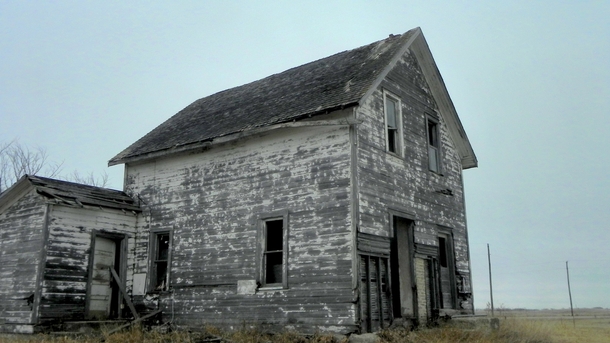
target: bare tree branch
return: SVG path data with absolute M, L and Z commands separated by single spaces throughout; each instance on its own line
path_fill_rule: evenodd
M 57 177 L 61 171 L 63 162 L 54 162 L 50 161 L 47 152 L 44 148 L 40 147 L 33 149 L 23 145 L 14 140 L 0 145 L 0 192 L 8 188 L 26 174 L 33 175 L 37 175 L 49 177 Z
M 0 143 L 0 193 L 7 189 L 21 178 L 24 174 L 42 176 L 52 178 L 58 177 L 61 173 L 63 162 L 55 162 L 50 160 L 47 152 L 43 147 L 30 148 L 21 144 L 15 140 L 7 143 Z M 65 178 L 66 179 L 75 182 L 101 187 L 105 187 L 108 183 L 109 177 L 105 171 L 99 176 L 95 176 L 92 172 L 85 175 L 80 175 L 76 170 Z
M 84 175 L 79 174 L 75 169 L 67 178 L 69 180 L 75 182 L 94 186 L 99 187 L 106 187 L 108 183 L 109 178 L 107 173 L 103 172 L 99 177 L 96 177 L 92 171 L 88 174 Z

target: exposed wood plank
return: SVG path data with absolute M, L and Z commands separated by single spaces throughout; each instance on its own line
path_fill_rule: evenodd
M 110 272 L 119 288 L 121 294 L 124 300 L 127 304 L 129 308 L 136 320 L 140 317 L 139 316 L 132 302 L 127 293 L 124 285 L 120 278 L 117 274 L 113 267 L 109 268 Z

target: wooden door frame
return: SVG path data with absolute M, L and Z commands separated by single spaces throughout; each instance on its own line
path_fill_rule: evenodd
M 127 270 L 127 234 L 113 233 L 100 230 L 92 230 L 91 234 L 90 251 L 89 258 L 85 305 L 85 318 L 89 318 L 91 290 L 91 283 L 93 275 L 93 263 L 95 251 L 95 242 L 97 237 L 106 238 L 114 241 L 116 245 L 117 249 L 119 263 L 118 267 L 115 263 L 115 270 L 121 279 L 121 280 L 125 281 Z M 111 296 L 111 307 L 113 302 L 118 306 L 118 318 L 122 318 L 121 311 L 121 307 L 122 297 L 117 292 L 117 296 Z M 113 289 L 117 286 L 114 284 Z M 115 261 L 117 258 L 115 255 Z
M 457 301 L 456 276 L 455 247 L 453 233 L 453 229 L 449 227 L 441 226 L 439 224 L 438 228 L 437 237 L 442 237 L 446 238 L 445 243 L 446 255 L 449 272 L 449 282 L 451 286 L 451 302 L 450 307 L 446 308 L 444 302 L 440 309 L 441 310 L 446 310 L 448 309 L 453 310 L 457 309 Z M 441 282 L 440 267 L 440 262 L 438 268 L 439 278 L 438 282 Z M 439 245 L 439 252 L 438 256 L 440 259 L 440 251 L 441 247 Z
M 411 277 L 411 290 L 413 293 L 413 318 L 409 318 L 416 321 L 419 317 L 416 278 L 414 262 L 415 260 L 415 247 L 414 238 L 415 216 L 411 214 L 401 211 L 389 210 L 389 228 L 391 240 L 391 252 L 389 261 L 390 265 L 390 285 L 392 292 L 392 297 L 393 313 L 396 309 L 395 304 L 395 297 L 397 297 L 399 303 L 402 304 L 400 296 L 400 283 L 398 286 L 398 294 L 394 294 L 396 289 L 393 281 L 399 280 L 400 275 L 394 275 L 394 272 L 398 272 L 399 265 L 394 266 L 393 264 L 398 262 L 395 258 L 394 253 L 398 254 L 397 247 L 397 241 L 396 223 L 398 218 L 399 218 L 411 224 L 407 229 L 407 233 L 409 249 L 409 270 Z M 402 319 L 402 305 L 397 309 L 399 309 Z

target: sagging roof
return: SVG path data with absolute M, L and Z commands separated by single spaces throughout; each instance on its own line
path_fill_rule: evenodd
M 136 156 L 173 148 L 208 140 L 253 128 L 291 121 L 356 105 L 403 44 L 418 30 L 414 29 L 402 35 L 392 35 L 387 38 L 359 48 L 343 52 L 237 87 L 222 91 L 195 101 L 110 160 L 109 165 L 122 163 Z
M 237 87 L 222 91 L 195 101 L 111 159 L 109 166 L 157 157 L 167 154 L 201 148 L 215 139 L 259 128 L 298 120 L 361 104 L 375 89 L 407 49 L 412 49 L 417 57 L 441 112 L 446 121 L 451 135 L 461 156 L 463 169 L 477 167 L 477 160 L 425 40 L 419 27 L 400 35 L 391 35 L 387 38 L 352 50 L 346 51 Z
M 82 207 L 86 205 L 107 208 L 138 212 L 142 210 L 135 204 L 134 200 L 122 191 L 92 186 L 49 178 L 29 175 L 24 175 L 18 182 L 0 195 L 0 205 L 11 197 L 11 193 L 21 193 L 25 188 L 34 187 L 37 193 L 60 204 L 78 207 Z

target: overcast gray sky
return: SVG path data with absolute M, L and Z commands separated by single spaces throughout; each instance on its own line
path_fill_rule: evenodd
M 109 159 L 159 124 L 198 98 L 345 50 L 355 48 L 416 27 L 421 27 L 481 165 L 464 173 L 476 307 L 484 308 L 489 299 L 486 242 L 492 247 L 495 306 L 535 308 L 569 308 L 565 264 L 569 260 L 573 299 L 576 307 L 610 307 L 610 185 L 608 175 L 610 168 L 610 2 L 606 1 L 340 1 L 267 2 L 257 1 L 0 1 L 0 143 L 16 139 L 24 145 L 45 147 L 52 160 L 64 162 L 63 173 L 109 173 L 111 188 L 122 188 L 123 166 L 105 167 Z

